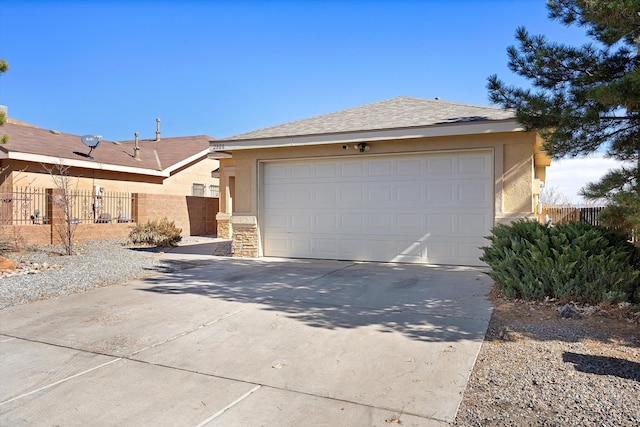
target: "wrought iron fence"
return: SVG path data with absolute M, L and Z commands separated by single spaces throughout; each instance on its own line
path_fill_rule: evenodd
M 94 195 L 92 191 L 75 191 L 70 194 L 69 209 L 71 213 L 70 217 L 72 221 L 77 221 L 83 223 L 99 223 L 132 222 L 132 199 L 130 193 L 112 192 L 106 192 L 99 195 Z
M 38 218 L 42 219 L 47 209 L 47 196 L 46 189 L 41 188 L 23 187 L 17 187 L 10 191 L 3 189 L 0 193 L 0 225 L 12 225 L 34 223 Z
M 52 204 L 69 211 L 69 219 L 75 223 L 101 223 L 132 222 L 132 198 L 130 193 L 118 192 L 108 192 L 98 195 L 89 190 L 80 190 L 68 192 L 66 201 L 61 194 L 54 195 L 54 199 L 49 203 L 50 192 L 42 188 L 22 187 L 24 188 L 15 188 L 11 191 L 0 191 L 0 225 L 46 224 L 50 223 L 51 214 L 49 210 Z

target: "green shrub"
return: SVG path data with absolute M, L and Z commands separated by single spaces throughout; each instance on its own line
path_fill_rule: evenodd
M 149 221 L 145 223 L 136 225 L 129 234 L 129 243 L 135 244 L 149 245 L 159 247 L 175 247 L 181 240 L 181 235 L 182 230 L 176 227 L 173 221 L 169 222 L 166 218 Z
M 640 299 L 640 251 L 627 241 L 624 235 L 585 223 L 573 222 L 553 227 L 522 219 L 509 225 L 497 225 L 492 231 L 492 235 L 487 238 L 492 244 L 483 248 L 482 260 L 492 268 L 488 274 L 506 296 L 539 301 L 547 297 L 580 303 L 634 301 Z

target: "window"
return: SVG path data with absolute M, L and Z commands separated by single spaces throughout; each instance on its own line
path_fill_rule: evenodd
M 205 184 L 193 183 L 192 186 L 192 196 L 203 197 L 204 197 L 205 193 Z
M 210 185 L 209 188 L 209 197 L 215 198 L 219 198 L 220 193 L 219 190 L 219 186 L 215 185 Z

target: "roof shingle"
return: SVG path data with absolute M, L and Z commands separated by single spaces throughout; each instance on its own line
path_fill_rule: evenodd
M 483 106 L 411 97 L 397 97 L 391 99 L 283 124 L 225 138 L 222 140 L 249 140 L 308 135 L 315 135 L 418 127 L 473 122 L 515 119 L 515 112 L 496 107 Z
M 163 138 L 159 141 L 151 140 L 139 140 L 140 160 L 134 158 L 134 141 L 113 142 L 104 140 L 95 148 L 91 154 L 95 162 L 113 165 L 155 170 L 165 170 L 197 154 L 201 153 L 205 156 L 212 138 L 206 135 Z M 91 149 L 83 144 L 80 136 L 39 128 L 15 121 L 8 121 L 0 130 L 0 134 L 6 134 L 9 138 L 7 144 L 0 145 L 0 158 L 6 158 L 11 152 L 49 156 L 56 159 L 89 160 L 87 155 Z

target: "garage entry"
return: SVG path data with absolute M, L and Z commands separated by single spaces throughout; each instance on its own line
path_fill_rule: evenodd
M 493 178 L 493 153 L 489 150 L 422 154 L 345 157 L 315 160 L 261 162 L 262 200 L 261 224 L 264 256 L 463 265 L 482 265 L 478 258 L 481 252 L 478 248 L 487 244 L 485 237 L 493 224 L 494 185 Z

